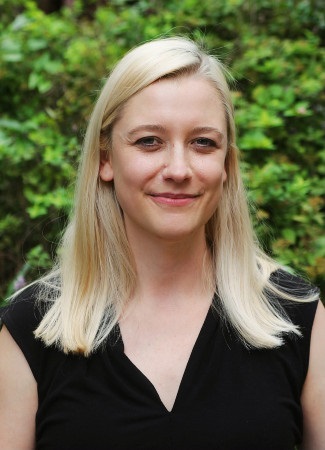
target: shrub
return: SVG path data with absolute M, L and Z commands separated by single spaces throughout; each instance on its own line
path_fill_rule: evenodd
M 233 89 L 243 167 L 256 228 L 266 250 L 284 263 L 305 274 L 325 290 L 324 186 L 325 162 L 324 137 L 324 92 L 325 32 L 321 2 L 301 0 L 247 2 L 243 0 L 217 2 L 213 0 L 147 1 L 114 0 L 108 3 L 75 1 L 71 7 L 49 15 L 44 14 L 32 0 L 15 0 L 11 2 L 0 1 L 4 11 L 0 28 L 0 93 L 1 97 L 0 142 L 0 171 L 1 181 L 0 228 L 2 238 L 0 242 L 1 296 L 5 297 L 26 280 L 33 279 L 49 267 L 70 208 L 78 154 L 88 116 L 104 77 L 126 50 L 140 42 L 159 36 L 178 33 L 188 35 L 203 42 L 229 66 L 237 81 Z

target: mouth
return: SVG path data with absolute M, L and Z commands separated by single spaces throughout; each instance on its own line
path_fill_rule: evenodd
M 148 195 L 155 197 L 163 197 L 175 199 L 194 198 L 199 196 L 200 194 L 181 193 L 175 193 L 163 192 L 161 193 L 151 193 Z
M 152 199 L 154 202 L 171 206 L 185 206 L 190 204 L 194 202 L 201 194 L 181 193 L 177 193 L 164 192 L 160 193 L 150 193 L 149 195 Z

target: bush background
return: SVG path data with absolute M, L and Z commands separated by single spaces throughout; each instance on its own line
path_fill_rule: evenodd
M 1 19 L 0 36 L 0 298 L 4 298 L 27 281 L 33 280 L 48 268 L 56 251 L 60 233 L 67 220 L 80 147 L 90 111 L 105 78 L 116 61 L 130 48 L 148 39 L 177 34 L 189 36 L 204 43 L 205 47 L 222 59 L 236 79 L 233 90 L 244 176 L 249 192 L 256 229 L 265 249 L 280 261 L 308 277 L 325 291 L 325 238 L 324 234 L 325 114 L 325 8 L 323 0 L 224 0 L 132 1 L 122 0 L 102 1 L 80 0 L 61 2 L 21 0 L 0 0 Z

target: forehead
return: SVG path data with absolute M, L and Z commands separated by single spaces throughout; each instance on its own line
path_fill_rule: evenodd
M 153 121 L 161 121 L 181 124 L 186 120 L 190 125 L 190 122 L 200 122 L 200 126 L 226 126 L 225 111 L 221 97 L 218 91 L 211 81 L 196 75 L 187 76 L 163 78 L 153 83 L 134 95 L 126 102 L 119 115 L 118 123 L 135 123 L 143 121 L 150 123 Z

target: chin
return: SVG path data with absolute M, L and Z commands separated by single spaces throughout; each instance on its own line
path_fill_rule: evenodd
M 189 239 L 193 241 L 200 238 L 201 236 L 205 236 L 204 228 L 197 229 L 187 228 L 178 228 L 174 227 L 171 229 L 165 229 L 157 233 L 158 238 L 167 242 L 175 242 L 175 243 L 188 240 Z

